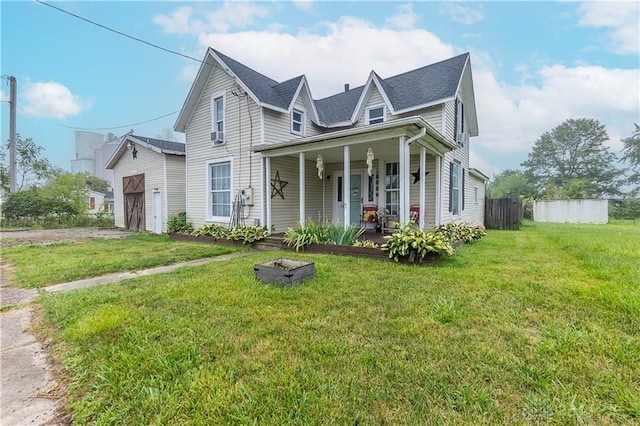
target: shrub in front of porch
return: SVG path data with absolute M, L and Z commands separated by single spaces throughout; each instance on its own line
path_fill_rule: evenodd
M 481 238 L 486 235 L 485 227 L 482 225 L 473 225 L 466 223 L 449 222 L 449 223 L 441 225 L 433 229 L 432 232 L 437 233 L 443 236 L 452 244 L 461 241 L 466 243 L 470 243 Z
M 412 222 L 399 226 L 392 235 L 383 237 L 388 241 L 382 245 L 381 250 L 389 252 L 389 257 L 397 261 L 401 260 L 406 260 L 412 263 L 421 262 L 426 258 L 431 256 L 450 255 L 454 255 L 454 249 L 451 243 L 446 236 L 441 233 L 432 231 L 426 232 L 414 227 Z

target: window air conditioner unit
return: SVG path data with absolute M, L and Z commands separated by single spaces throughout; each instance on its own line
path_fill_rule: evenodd
M 224 133 L 222 132 L 212 132 L 211 135 L 211 140 L 213 145 L 217 145 L 224 144 Z
M 469 136 L 468 134 L 464 132 L 461 132 L 457 134 L 457 142 L 461 145 L 463 146 L 469 142 Z

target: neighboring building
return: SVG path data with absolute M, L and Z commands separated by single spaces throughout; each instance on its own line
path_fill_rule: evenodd
M 71 173 L 83 172 L 90 173 L 103 179 L 109 181 L 113 185 L 114 179 L 112 171 L 105 168 L 107 160 L 113 155 L 121 139 L 110 133 L 106 139 L 103 134 L 86 131 L 75 131 L 75 138 L 76 159 L 71 161 Z
M 127 135 L 122 140 L 107 163 L 107 169 L 113 170 L 115 181 L 113 194 L 114 206 L 113 210 L 115 226 L 141 231 L 145 230 L 157 233 L 166 232 L 167 219 L 170 215 L 185 212 L 185 147 L 183 143 L 155 139 L 134 135 Z
M 87 213 L 94 216 L 101 212 L 105 211 L 104 207 L 105 203 L 104 204 L 106 194 L 93 190 L 89 190 L 88 193 L 88 203 L 87 201 L 88 206 Z
M 213 49 L 209 48 L 174 127 L 186 135 L 186 210 L 188 219 L 196 228 L 208 223 L 231 224 L 238 222 L 263 225 L 276 233 L 307 219 L 360 225 L 365 204 L 376 206 L 404 222 L 417 215 L 419 227 L 426 228 L 451 221 L 483 223 L 485 175 L 469 168 L 469 137 L 479 135 L 469 53 L 385 79 L 372 71 L 364 85 L 323 99 L 313 100 L 305 75 L 282 82 L 275 81 Z

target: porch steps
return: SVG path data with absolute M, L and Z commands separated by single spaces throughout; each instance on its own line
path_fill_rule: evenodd
M 255 248 L 261 250 L 275 250 L 283 248 L 283 237 L 282 233 L 277 235 L 271 235 L 262 240 L 255 242 Z

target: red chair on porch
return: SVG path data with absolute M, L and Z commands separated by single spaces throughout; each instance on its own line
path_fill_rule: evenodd
M 363 208 L 362 218 L 361 219 L 362 225 L 365 229 L 375 229 L 378 221 L 378 205 L 364 205 Z M 373 227 L 373 228 L 366 226 L 370 223 Z
M 414 222 L 414 224 L 418 224 L 420 215 L 420 209 L 419 205 L 415 204 L 410 206 L 410 214 L 409 216 L 410 220 Z

